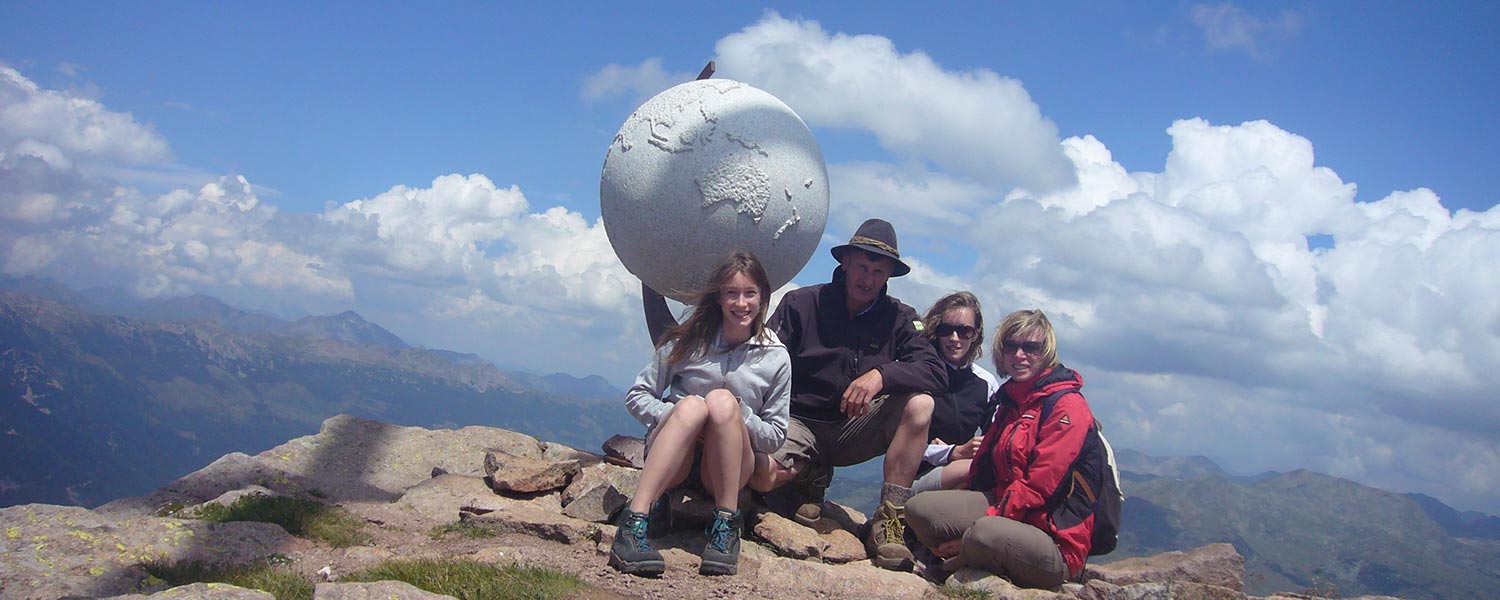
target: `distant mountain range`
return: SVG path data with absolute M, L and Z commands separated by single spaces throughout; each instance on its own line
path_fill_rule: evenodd
M 1232 543 L 1245 560 L 1247 593 L 1264 596 L 1277 591 L 1298 591 L 1320 596 L 1388 595 L 1412 599 L 1491 599 L 1500 588 L 1500 518 L 1471 512 L 1462 513 L 1430 497 L 1417 494 L 1396 494 L 1310 471 L 1232 477 L 1206 457 L 1152 457 L 1132 450 L 1116 449 L 1125 499 L 1120 546 L 1110 555 L 1090 559 L 1100 563 L 1223 542 Z M 829 499 L 870 512 L 880 485 L 880 459 L 838 470 Z
M 0 279 L 0 329 L 0 452 L 6 466 L 0 473 L 0 506 L 36 502 L 94 506 L 117 497 L 144 494 L 229 452 L 258 452 L 292 438 L 316 432 L 323 419 L 343 412 L 387 422 L 433 428 L 485 424 L 524 432 L 592 451 L 614 433 L 640 434 L 640 427 L 620 406 L 623 394 L 600 379 L 504 372 L 476 356 L 411 347 L 395 335 L 352 312 L 290 321 L 237 310 L 205 295 L 150 302 L 107 301 L 120 295 L 79 293 L 42 279 Z
M 352 312 L 290 321 L 236 309 L 205 295 L 141 303 L 113 290 L 76 292 L 49 280 L 0 277 L 0 498 L 0 506 L 36 502 L 93 506 L 121 496 L 142 495 L 229 452 L 255 453 L 316 430 L 324 418 L 340 413 L 429 428 L 492 425 L 594 451 L 613 434 L 639 435 L 642 429 L 620 406 L 623 393 L 598 376 L 540 375 L 504 371 L 475 355 L 412 347 L 390 332 Z M 1120 547 L 1099 563 L 1228 541 L 1245 559 L 1247 592 L 1258 595 L 1289 590 L 1336 596 L 1382 594 L 1410 598 L 1490 598 L 1500 586 L 1500 517 L 1456 510 L 1421 494 L 1396 494 L 1308 471 L 1232 477 L 1205 457 L 1154 457 L 1121 448 L 1117 453 L 1126 499 Z M 839 470 L 829 499 L 870 512 L 879 487 L 880 460 Z

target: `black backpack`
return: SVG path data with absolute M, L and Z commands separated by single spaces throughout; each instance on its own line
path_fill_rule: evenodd
M 1089 556 L 1096 556 L 1111 553 L 1117 546 L 1124 496 L 1119 486 L 1119 476 L 1112 449 L 1102 432 L 1102 426 L 1096 417 L 1080 452 L 1069 468 L 1066 478 L 1048 500 L 1054 525 L 1058 530 L 1075 526 L 1093 514 L 1094 519 Z M 1044 397 L 1038 423 L 1045 423 L 1060 397 L 1075 390 L 1064 390 Z M 1036 429 L 1040 437 L 1040 425 Z
M 1094 520 L 1089 556 L 1109 554 L 1117 546 L 1124 496 L 1119 486 L 1119 477 L 1112 449 L 1102 433 L 1101 425 L 1096 417 L 1085 439 L 1082 449 L 1069 468 L 1064 480 L 1048 499 L 1046 504 L 1055 527 L 1060 530 L 1076 526 L 1093 514 Z M 981 464 L 969 489 L 988 489 L 994 486 L 993 464 L 988 453 L 983 453 L 975 459 Z M 1067 389 L 1050 394 L 1043 399 L 1036 430 L 1039 442 L 1041 433 L 1040 423 L 1046 422 L 1060 397 L 1077 389 Z M 1016 404 L 1002 390 L 995 394 L 997 411 L 1004 410 L 1003 404 Z

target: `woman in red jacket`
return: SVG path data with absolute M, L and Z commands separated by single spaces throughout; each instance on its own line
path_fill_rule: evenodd
M 938 557 L 946 558 L 941 570 L 949 573 L 966 566 L 996 573 L 1023 587 L 1054 588 L 1080 573 L 1088 555 L 1093 525 L 1092 516 L 1060 531 L 1053 521 L 1050 502 L 1081 449 L 1094 418 L 1080 390 L 1082 378 L 1058 362 L 1053 327 L 1040 310 L 1023 310 L 1009 314 L 997 329 L 992 348 L 996 367 L 1009 378 L 1000 388 L 1002 404 L 984 436 L 969 473 L 969 489 L 925 492 L 912 498 L 905 509 L 909 525 L 919 541 Z M 1054 408 L 1042 419 L 1043 399 L 1058 395 Z

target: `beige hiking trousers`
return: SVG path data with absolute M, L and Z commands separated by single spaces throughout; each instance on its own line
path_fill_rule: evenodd
M 908 525 L 919 541 L 930 549 L 950 540 L 962 538 L 961 548 L 956 558 L 944 563 L 944 569 L 952 572 L 963 566 L 981 569 L 1007 578 L 1018 586 L 1034 588 L 1054 588 L 1062 584 L 1068 575 L 1068 567 L 1055 542 L 1047 533 L 1033 526 L 1003 517 L 986 515 L 986 509 L 993 503 L 986 493 L 968 490 L 939 490 L 919 493 L 909 500 L 905 509 Z

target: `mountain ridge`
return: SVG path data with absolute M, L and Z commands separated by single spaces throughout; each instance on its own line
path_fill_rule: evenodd
M 352 313 L 298 321 L 295 327 L 275 327 L 273 332 L 248 333 L 212 320 L 151 321 L 127 316 L 96 314 L 56 300 L 8 290 L 0 292 L 0 390 L 17 401 L 0 404 L 0 449 L 20 467 L 0 475 L 0 505 L 39 501 L 91 505 L 145 490 L 202 465 L 209 458 L 235 451 L 256 451 L 316 429 L 323 418 L 343 412 L 409 425 L 438 426 L 466 423 L 496 423 L 570 443 L 595 443 L 636 423 L 621 411 L 591 410 L 598 402 L 527 387 L 486 361 L 455 361 L 449 354 L 393 343 L 383 330 Z M 586 410 L 556 410 L 570 406 Z

